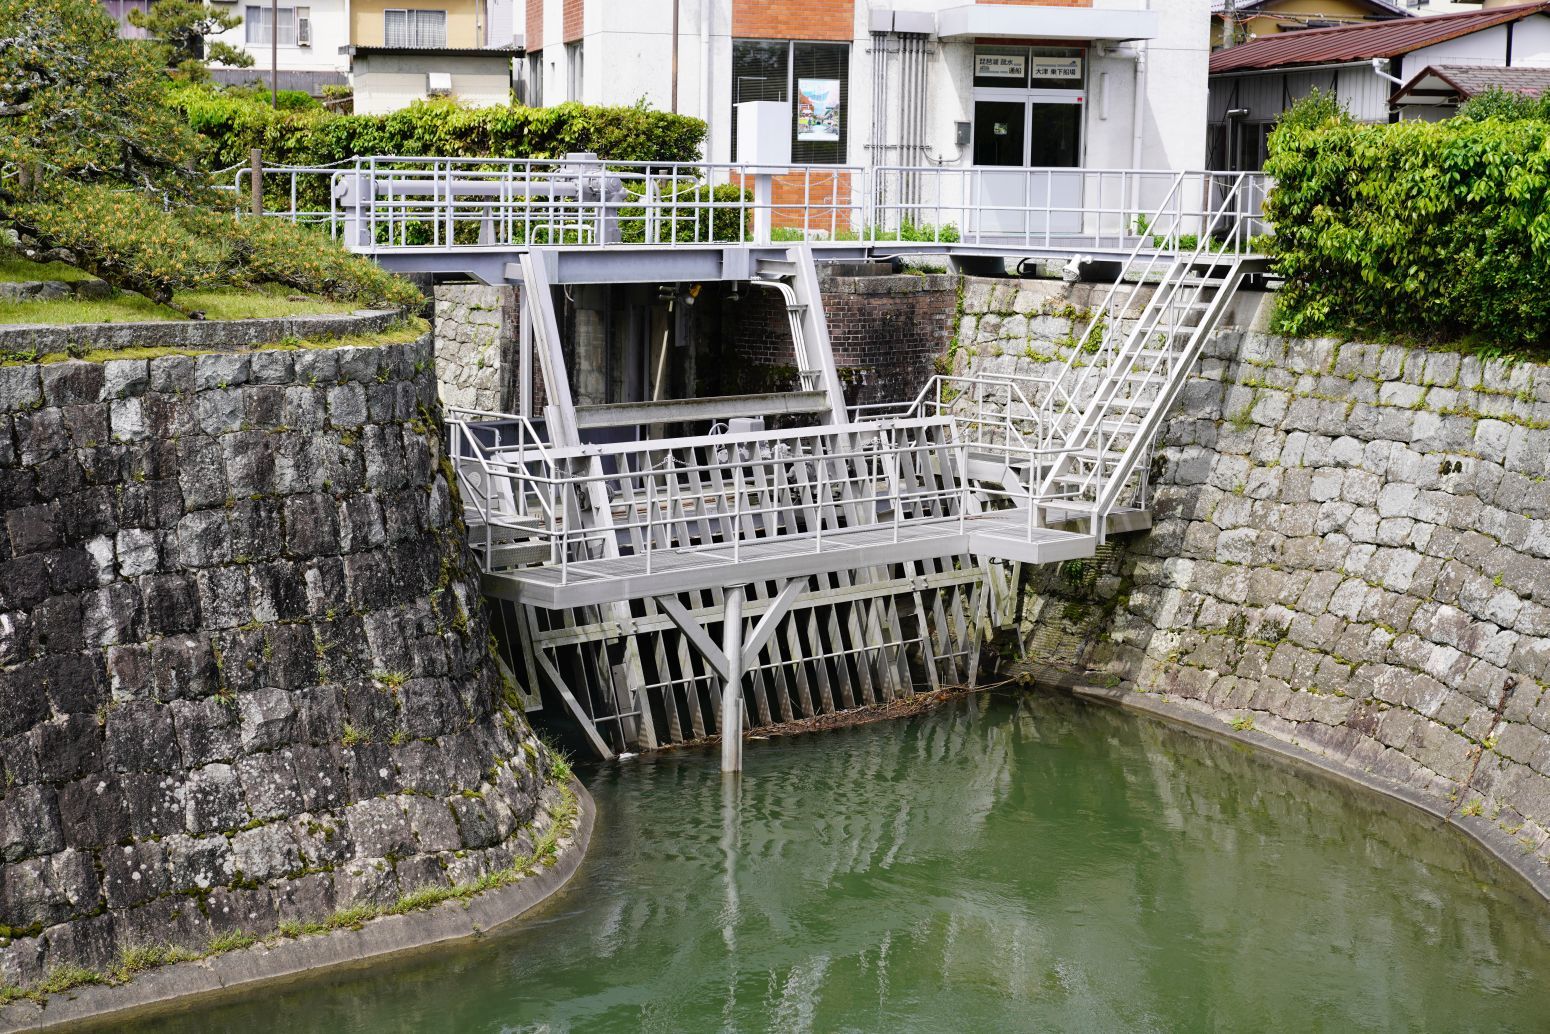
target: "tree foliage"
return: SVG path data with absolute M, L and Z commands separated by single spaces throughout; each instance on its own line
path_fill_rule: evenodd
M 1321 97 L 1294 108 L 1271 135 L 1267 172 L 1276 180 L 1266 210 L 1275 227 L 1273 250 L 1277 272 L 1287 279 L 1278 304 L 1281 330 L 1297 334 L 1353 330 L 1447 339 L 1469 338 L 1503 346 L 1550 341 L 1550 235 L 1550 123 L 1538 119 L 1456 118 L 1440 122 L 1409 121 L 1383 125 L 1358 124 Z
M 209 77 L 205 62 L 213 62 L 233 67 L 252 67 L 254 58 L 242 49 L 208 38 L 241 26 L 243 19 L 236 14 L 218 9 L 200 0 L 156 0 L 148 10 L 131 10 L 128 16 L 130 23 L 144 30 L 160 49 L 166 67 L 178 70 L 191 78 L 202 79 Z
M 150 49 L 119 38 L 115 21 L 94 0 L 0 0 L 0 162 L 38 170 L 42 175 L 83 180 L 116 180 L 186 197 L 196 180 L 197 141 L 177 111 L 165 104 L 166 76 Z
M 1461 105 L 1458 111 L 1458 117 L 1476 121 L 1483 121 L 1490 118 L 1512 121 L 1529 119 L 1550 120 L 1550 97 L 1535 97 L 1492 87 Z

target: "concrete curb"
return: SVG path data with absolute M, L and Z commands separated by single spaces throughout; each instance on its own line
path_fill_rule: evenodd
M 1293 763 L 1364 788 L 1416 808 L 1439 823 L 1458 830 L 1522 879 L 1535 894 L 1550 903 L 1550 871 L 1522 848 L 1518 842 L 1483 816 L 1463 816 L 1455 813 L 1447 803 L 1405 785 L 1253 729 L 1236 730 L 1207 713 L 1191 709 L 1161 697 L 1120 688 L 1105 688 L 1077 683 L 1068 688 L 1081 699 L 1110 704 L 1223 740 L 1248 744 Z
M 400 310 L 361 310 L 351 313 L 231 320 L 55 325 L 33 324 L 0 325 L 0 352 L 25 352 L 34 349 L 39 355 L 64 352 L 73 347 L 91 350 L 120 350 L 134 348 L 186 348 L 222 352 L 239 351 L 258 345 L 271 344 L 290 338 L 324 338 L 381 333 L 402 318 Z
M 0 1010 L 0 1034 L 48 1030 L 112 1019 L 117 1022 L 136 1016 L 254 989 L 258 985 L 298 980 L 328 969 L 359 967 L 397 955 L 479 938 L 497 927 L 517 919 L 562 888 L 577 871 L 587 851 L 595 825 L 595 804 L 585 788 L 573 778 L 570 785 L 577 798 L 578 813 L 574 830 L 561 843 L 554 865 L 513 885 L 494 890 L 467 901 L 450 901 L 427 910 L 373 919 L 360 928 L 279 941 L 208 958 L 150 970 L 117 987 L 89 986 L 50 997 L 45 1007 L 22 1001 Z

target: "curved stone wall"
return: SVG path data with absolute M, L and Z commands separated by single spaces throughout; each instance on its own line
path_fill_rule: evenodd
M 1290 742 L 1429 795 L 1457 816 L 1478 816 L 1543 861 L 1550 861 L 1550 395 L 1550 365 L 1501 362 L 1441 350 L 1283 338 L 1231 330 L 1217 336 L 1167 423 L 1157 463 L 1153 531 L 1112 541 L 1096 560 L 1031 572 L 1022 630 L 1033 660 L 1085 670 Z M 1020 288 L 970 289 L 960 331 L 959 367 L 1004 374 L 1044 374 L 1069 341 L 1070 319 L 1024 320 L 1010 336 L 994 313 L 993 294 L 1010 303 Z
M 197 950 L 231 931 L 266 934 L 287 920 L 312 920 L 359 903 L 389 904 L 414 888 L 465 881 L 512 864 L 547 818 L 547 762 L 490 653 L 476 574 L 465 548 L 444 461 L 429 337 L 393 345 L 0 366 L 0 984 L 27 984 L 60 965 L 103 967 L 131 945 L 168 942 Z

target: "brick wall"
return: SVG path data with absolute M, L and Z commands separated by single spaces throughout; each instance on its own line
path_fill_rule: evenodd
M 525 46 L 528 55 L 537 54 L 543 47 L 542 33 L 544 0 L 525 0 L 526 4 Z
M 836 229 L 842 231 L 850 229 L 852 221 L 850 172 L 836 172 L 832 175 L 796 173 L 774 176 L 772 182 L 775 208 L 772 214 L 772 225 L 776 227 L 831 232 Z M 734 181 L 751 191 L 755 188 L 751 177 L 734 176 Z
M 581 39 L 583 35 L 584 0 L 563 0 L 563 11 L 562 32 L 564 41 L 568 43 Z
M 827 277 L 822 281 L 822 297 L 836 361 L 848 386 L 847 399 L 855 405 L 912 398 L 936 370 L 936 362 L 946 351 L 957 306 L 957 279 L 946 275 L 891 275 L 887 276 Z M 723 304 L 724 361 L 716 365 L 723 383 L 706 386 L 717 394 L 729 394 L 793 388 L 794 359 L 790 330 L 779 294 L 762 290 Z
M 732 33 L 733 37 L 750 38 L 813 40 L 851 40 L 854 35 L 854 3 L 850 0 L 733 0 Z

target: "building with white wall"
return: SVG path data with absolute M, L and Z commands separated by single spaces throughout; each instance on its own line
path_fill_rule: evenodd
M 543 105 L 572 100 L 621 106 L 638 102 L 703 118 L 710 124 L 706 157 L 719 162 L 735 160 L 735 102 L 781 100 L 792 108 L 793 160 L 801 164 L 987 166 L 1200 167 L 1204 161 L 1210 0 L 1107 0 L 994 3 L 940 0 L 526 0 L 524 94 Z M 798 126 L 806 108 L 810 125 Z

